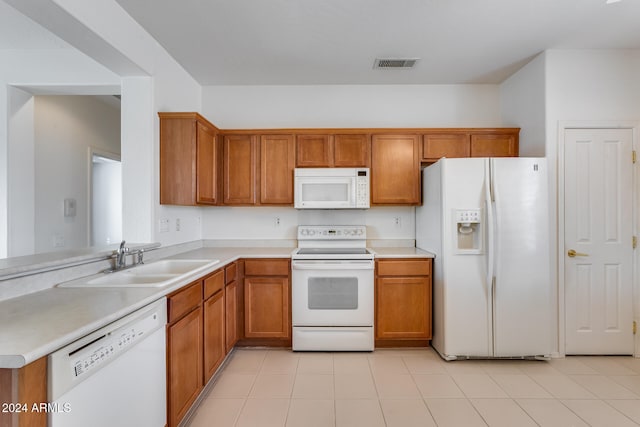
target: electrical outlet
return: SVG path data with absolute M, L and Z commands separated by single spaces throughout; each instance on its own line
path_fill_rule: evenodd
M 397 216 L 395 217 L 394 218 L 394 224 L 396 228 L 401 228 L 401 217 Z
M 160 233 L 164 233 L 169 232 L 169 219 L 165 219 L 167 218 L 163 219 L 160 219 L 159 222 L 159 231 Z
M 65 246 L 65 239 L 63 235 L 55 233 L 52 237 L 52 246 L 55 248 L 61 248 Z
M 274 221 L 274 225 L 276 228 L 280 226 L 281 224 L 281 218 L 279 217 L 275 217 Z
M 178 218 L 176 220 L 176 231 L 181 231 L 181 220 L 182 219 Z

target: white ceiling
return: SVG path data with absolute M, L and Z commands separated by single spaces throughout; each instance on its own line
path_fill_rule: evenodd
M 116 0 L 202 85 L 313 84 L 432 84 L 499 83 L 540 52 L 553 48 L 640 48 L 640 0 L 626 0 L 608 5 L 601 0 L 199 0 Z M 412 70 L 373 70 L 375 57 L 417 57 L 421 59 Z
M 499 83 L 540 52 L 555 48 L 593 48 L 640 49 L 640 0 L 625 0 L 609 5 L 601 0 L 248 0 L 115 0 L 128 12 L 202 85 L 315 84 L 432 84 Z M 0 49 L 71 48 L 63 40 L 0 1 Z M 376 57 L 421 57 L 413 70 L 375 70 L 372 65 Z

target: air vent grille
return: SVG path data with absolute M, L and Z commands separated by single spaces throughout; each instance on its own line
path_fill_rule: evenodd
M 413 68 L 419 58 L 393 58 L 385 59 L 377 58 L 374 63 L 374 68 L 377 69 L 406 68 Z

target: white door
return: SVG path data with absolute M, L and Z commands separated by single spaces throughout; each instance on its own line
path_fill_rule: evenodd
M 633 189 L 632 170 L 632 129 L 566 129 L 564 147 L 565 168 L 564 173 L 564 206 L 565 246 L 564 251 L 566 338 L 566 354 L 632 354 L 634 347 L 632 328 L 633 314 L 632 298 L 633 262 L 632 193 Z

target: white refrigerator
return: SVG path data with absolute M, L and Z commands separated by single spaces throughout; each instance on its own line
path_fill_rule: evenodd
M 525 357 L 548 358 L 551 352 L 552 283 L 550 277 L 550 246 L 547 175 L 547 167 L 545 158 L 464 158 L 460 159 L 442 159 L 423 170 L 423 204 L 416 209 L 416 246 L 434 253 L 433 310 L 433 346 L 447 361 L 459 358 L 516 358 Z

